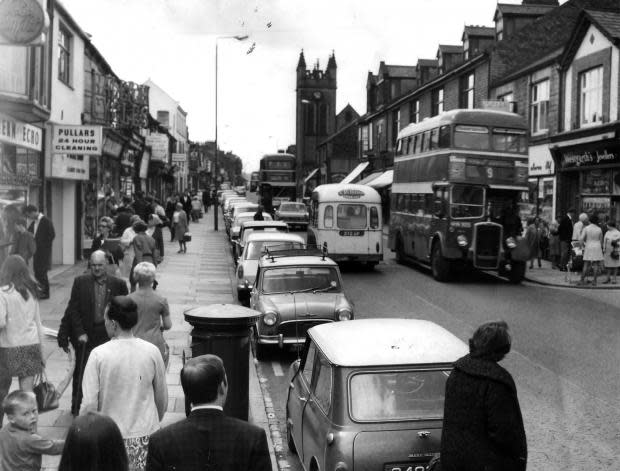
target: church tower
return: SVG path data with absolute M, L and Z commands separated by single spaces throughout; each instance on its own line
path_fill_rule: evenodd
M 334 51 L 330 56 L 325 70 L 321 70 L 318 59 L 311 69 L 307 69 L 303 49 L 299 56 L 296 72 L 296 135 L 297 166 L 298 174 L 298 191 L 305 178 L 319 166 L 318 156 L 316 150 L 317 145 L 335 132 L 336 120 L 336 112 L 337 68 Z

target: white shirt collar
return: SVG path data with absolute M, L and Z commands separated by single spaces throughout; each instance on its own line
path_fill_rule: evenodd
M 223 411 L 223 407 L 218 405 L 209 404 L 206 404 L 202 405 L 192 406 L 191 411 L 207 409 L 214 409 L 218 410 Z

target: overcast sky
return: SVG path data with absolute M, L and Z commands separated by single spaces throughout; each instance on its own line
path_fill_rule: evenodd
M 415 65 L 418 58 L 435 58 L 438 44 L 460 44 L 464 25 L 492 26 L 496 0 L 182 0 L 60 0 L 84 31 L 92 34 L 92 41 L 121 79 L 141 83 L 150 78 L 176 100 L 188 114 L 189 137 L 194 141 L 213 140 L 215 132 L 215 36 L 248 35 L 248 40 L 222 39 L 218 40 L 218 139 L 220 148 L 238 155 L 244 160 L 244 171 L 256 170 L 261 155 L 295 143 L 295 68 L 302 48 L 309 68 L 318 60 L 323 70 L 333 49 L 338 66 L 336 111 L 340 111 L 349 102 L 361 115 L 366 112 L 365 86 L 368 70 L 376 74 L 381 60 L 393 65 Z M 502 3 L 522 3 L 516 0 L 502 0 Z

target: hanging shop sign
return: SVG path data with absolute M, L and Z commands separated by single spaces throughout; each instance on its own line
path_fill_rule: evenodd
M 115 158 L 119 158 L 121 154 L 123 148 L 123 144 L 115 140 L 108 136 L 104 136 L 102 150 L 103 154 L 111 156 Z
M 145 145 L 151 147 L 151 159 L 154 161 L 168 162 L 169 146 L 169 140 L 167 135 L 159 133 L 152 133 L 145 137 Z
M 28 44 L 38 38 L 45 28 L 45 13 L 39 0 L 3 0 L 0 4 L 0 36 L 11 44 L 20 45 Z
M 172 153 L 171 160 L 172 158 L 172 162 L 177 162 L 177 163 L 181 162 L 185 162 L 187 161 L 187 157 L 186 154 L 182 153 Z
M 148 170 L 151 157 L 151 152 L 147 149 L 145 149 L 142 155 L 140 163 L 139 173 L 139 177 L 142 179 L 147 179 L 148 174 Z
M 52 154 L 51 169 L 51 177 L 56 178 L 74 180 L 89 180 L 90 176 L 90 165 L 89 156 L 69 154 Z
M 53 125 L 52 150 L 52 154 L 69 154 L 92 155 L 102 155 L 102 126 L 87 126 L 65 125 Z
M 555 151 L 558 162 L 561 169 L 576 169 L 585 167 L 589 167 L 601 165 L 611 165 L 620 164 L 620 148 L 616 145 L 607 145 L 609 146 L 587 147 L 583 146 L 577 149 L 556 149 Z
M 0 113 L 0 142 L 4 142 L 10 144 L 38 151 L 42 151 L 42 130 L 36 127 L 16 120 L 6 115 Z

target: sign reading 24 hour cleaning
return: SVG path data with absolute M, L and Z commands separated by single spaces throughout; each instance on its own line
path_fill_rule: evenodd
M 102 151 L 102 126 L 54 125 L 53 129 L 52 148 L 52 153 L 57 154 L 96 155 L 101 155 Z

